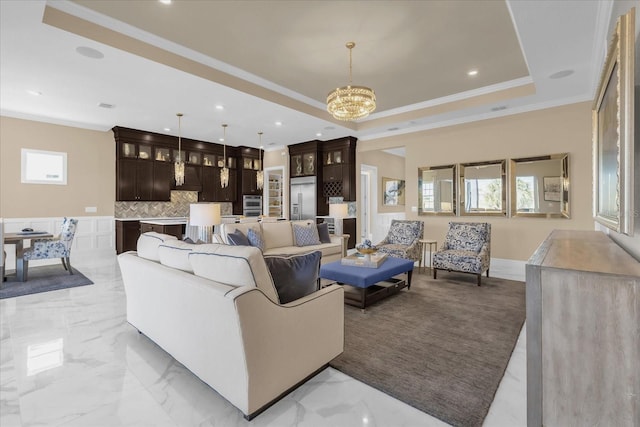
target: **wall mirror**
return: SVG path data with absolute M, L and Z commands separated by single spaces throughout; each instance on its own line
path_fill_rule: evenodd
M 460 165 L 460 190 L 459 194 L 460 202 L 460 215 L 489 215 L 506 216 L 506 160 L 496 160 L 483 162 L 465 163 Z
M 419 168 L 419 194 L 418 215 L 455 215 L 456 211 L 455 201 L 456 199 L 456 169 L 455 165 L 444 165 L 446 166 L 423 167 Z
M 526 158 L 512 159 L 510 163 L 511 216 L 522 216 L 560 218 L 569 218 L 569 186 L 568 153 L 557 154 Z

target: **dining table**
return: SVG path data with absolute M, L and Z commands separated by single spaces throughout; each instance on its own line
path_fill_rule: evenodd
M 21 282 L 25 282 L 25 273 L 23 253 L 24 253 L 24 241 L 27 240 L 47 238 L 53 237 L 53 234 L 43 231 L 30 231 L 26 232 L 4 233 L 4 244 L 14 244 L 16 247 L 16 272 L 17 280 Z

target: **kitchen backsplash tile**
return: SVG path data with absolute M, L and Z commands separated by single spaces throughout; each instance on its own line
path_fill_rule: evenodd
M 198 193 L 194 191 L 171 191 L 171 202 L 115 202 L 115 218 L 145 218 L 168 217 L 189 217 L 190 204 L 198 202 Z M 221 202 L 221 215 L 232 215 L 232 204 L 228 202 Z

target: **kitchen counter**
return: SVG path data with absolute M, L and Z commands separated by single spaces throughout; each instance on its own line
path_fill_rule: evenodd
M 183 225 L 187 224 L 187 219 L 179 218 L 173 218 L 171 219 L 150 219 L 140 220 L 141 223 L 145 223 L 155 225 L 160 225 L 164 226 L 173 225 Z
M 188 218 L 184 217 L 132 217 L 130 218 L 115 218 L 116 221 L 137 221 L 144 222 L 167 221 L 183 221 L 181 222 L 175 222 L 181 224 L 186 224 Z

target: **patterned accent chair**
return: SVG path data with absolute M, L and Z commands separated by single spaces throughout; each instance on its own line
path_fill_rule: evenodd
M 376 245 L 379 251 L 394 257 L 409 259 L 419 261 L 421 257 L 421 246 L 419 241 L 423 238 L 424 223 L 422 221 L 406 220 L 392 220 L 388 234 L 381 242 Z
M 57 237 L 46 239 L 35 239 L 31 248 L 23 252 L 24 266 L 24 276 L 26 281 L 28 276 L 28 261 L 33 260 L 57 258 L 61 259 L 64 268 L 69 271 L 69 275 L 74 273 L 70 263 L 70 254 L 73 240 L 77 226 L 78 220 L 65 217 L 61 227 L 61 233 Z
M 443 270 L 463 272 L 477 275 L 477 285 L 480 286 L 482 273 L 486 272 L 487 277 L 489 277 L 490 257 L 491 224 L 487 223 L 457 222 L 450 222 L 448 231 L 441 249 L 433 254 L 433 259 L 432 263 L 434 280 L 437 278 L 437 269 Z

